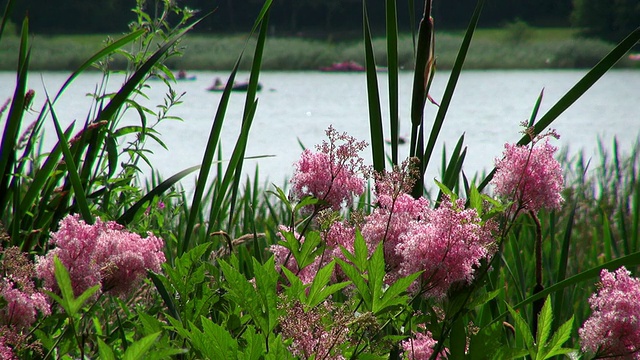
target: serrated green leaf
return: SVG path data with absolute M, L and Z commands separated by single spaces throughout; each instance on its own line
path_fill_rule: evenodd
M 544 355 L 542 349 L 546 343 L 549 336 L 551 332 L 553 317 L 551 306 L 551 301 L 547 298 L 538 316 L 538 327 L 536 337 L 536 342 L 539 346 L 538 351 L 538 360 Z
M 406 291 L 411 284 L 422 274 L 420 272 L 404 277 L 397 280 L 390 286 L 386 289 L 382 297 L 379 302 L 378 306 L 379 306 L 378 312 L 374 312 L 376 315 L 395 306 L 402 305 L 407 303 L 408 296 L 406 295 Z
M 359 230 L 357 229 L 354 244 L 354 250 L 355 260 L 354 264 L 359 271 L 363 271 L 368 268 L 368 264 L 369 252 L 366 242 L 364 238 Z
M 123 357 L 123 360 L 134 360 L 143 359 L 147 353 L 153 345 L 160 333 L 156 333 L 144 337 L 130 345 L 128 347 Z
M 568 321 L 561 325 L 552 337 L 549 343 L 545 346 L 547 353 L 545 358 L 549 358 L 558 355 L 566 354 L 576 349 L 568 349 L 560 347 L 571 337 L 571 335 L 573 328 L 574 317 L 572 316 Z
M 507 304 L 508 311 L 514 319 L 517 331 L 519 335 L 524 341 L 530 356 L 535 359 L 534 339 L 528 324 L 526 322 L 523 317 L 510 306 Z
M 448 196 L 451 200 L 451 201 L 455 201 L 457 199 L 457 195 L 450 190 L 446 185 L 439 181 L 434 179 L 434 181 L 436 184 L 440 189 L 443 194 Z
M 244 345 L 243 360 L 258 360 L 262 357 L 265 352 L 265 337 L 263 333 L 257 334 L 254 326 L 248 326 L 242 336 L 242 337 L 246 342 L 246 347 Z
M 371 311 L 372 307 L 372 294 L 364 278 L 360 272 L 352 265 L 346 262 L 339 258 L 334 259 L 340 266 L 342 270 L 345 274 L 349 280 L 351 280 L 363 300 L 365 308 L 365 311 Z
M 101 360 L 114 360 L 116 359 L 113 351 L 110 346 L 105 343 L 102 339 L 98 338 L 98 345 L 99 355 Z
M 306 304 L 310 307 L 315 307 L 326 299 L 331 295 L 347 286 L 351 282 L 343 282 L 327 286 L 327 285 L 331 279 L 335 266 L 335 261 L 331 261 L 331 262 L 319 270 L 314 278 L 314 279 L 309 290 L 309 294 L 306 300 Z
M 385 266 L 383 248 L 383 243 L 381 242 L 376 248 L 369 261 L 367 269 L 368 281 L 368 285 L 372 295 L 372 313 L 378 313 L 381 309 L 381 300 L 383 293 L 383 281 L 385 274 Z
M 277 286 L 279 275 L 275 268 L 274 258 L 270 257 L 262 266 L 254 257 L 253 260 L 254 274 L 257 292 L 263 309 L 263 315 L 266 319 L 267 329 L 261 329 L 267 333 L 272 331 L 278 323 L 277 306 Z

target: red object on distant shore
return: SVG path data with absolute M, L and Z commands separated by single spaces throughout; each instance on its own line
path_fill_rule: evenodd
M 330 72 L 361 72 L 365 71 L 365 67 L 361 65 L 354 61 L 345 61 L 343 62 L 335 63 L 330 66 L 326 67 L 321 67 L 319 71 Z

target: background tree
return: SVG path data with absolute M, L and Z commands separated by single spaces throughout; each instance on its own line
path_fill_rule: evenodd
M 640 25 L 640 2 L 637 0 L 574 0 L 573 4 L 574 6 L 571 18 L 573 26 L 580 28 L 583 35 L 596 37 L 615 42 L 619 41 Z

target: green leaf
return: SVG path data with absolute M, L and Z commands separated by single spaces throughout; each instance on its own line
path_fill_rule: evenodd
M 309 294 L 306 302 L 309 307 L 314 307 L 326 299 L 323 295 L 322 291 L 330 281 L 335 267 L 335 262 L 331 261 L 330 263 L 320 269 L 315 276 L 313 281 L 309 290 Z
M 363 300 L 366 311 L 372 311 L 372 293 L 368 285 L 361 272 L 359 271 L 352 265 L 339 258 L 334 259 L 340 266 L 342 270 L 350 281 L 354 284 L 358 292 Z
M 73 317 L 80 309 L 86 300 L 88 300 L 94 293 L 100 289 L 100 285 L 97 285 L 88 289 L 80 295 L 77 299 L 75 298 L 69 274 L 66 268 L 56 255 L 54 258 L 54 275 L 61 293 L 61 297 L 49 292 L 51 297 L 63 307 L 68 316 Z
M 123 360 L 134 360 L 143 359 L 154 343 L 160 334 L 159 332 L 157 333 L 148 335 L 137 341 L 128 346 L 126 352 L 124 353 Z
M 47 102 L 49 106 L 52 116 L 55 128 L 66 165 L 69 178 L 75 193 L 74 197 L 84 221 L 89 225 L 93 224 L 94 220 L 88 205 L 85 192 L 83 188 L 79 173 L 75 163 L 74 158 L 69 148 L 67 141 L 58 121 L 51 103 L 47 97 Z
M 254 326 L 247 326 L 245 331 L 241 337 L 246 341 L 246 347 L 244 345 L 243 360 L 258 360 L 262 357 L 265 352 L 265 335 L 261 333 L 257 334 Z
M 553 317 L 551 306 L 551 301 L 547 298 L 538 316 L 538 327 L 536 337 L 536 342 L 539 346 L 538 353 L 538 358 L 540 358 L 541 352 L 541 347 L 543 347 L 551 333 L 551 329 L 552 325 Z
M 561 348 L 562 344 L 563 344 L 570 339 L 573 328 L 574 317 L 572 316 L 568 321 L 561 325 L 558 329 L 554 334 L 549 343 L 545 346 L 547 353 L 545 358 L 549 358 L 555 356 L 569 353 L 575 349 L 567 349 Z
M 510 306 L 507 304 L 508 311 L 514 319 L 515 325 L 516 325 L 517 333 L 522 338 L 529 353 L 532 358 L 535 358 L 535 354 L 536 352 L 534 346 L 534 339 L 529 326 L 521 315 Z
M 382 310 L 382 303 L 381 301 L 383 293 L 383 282 L 385 274 L 385 266 L 383 248 L 383 243 L 381 242 L 376 248 L 369 261 L 367 271 L 369 288 L 372 295 L 372 312 L 375 314 Z
M 421 271 L 399 279 L 385 290 L 383 295 L 378 304 L 378 311 L 373 311 L 376 315 L 393 307 L 398 306 L 406 305 L 408 301 L 408 297 L 406 294 L 408 287 L 421 275 Z
M 99 355 L 101 360 L 116 360 L 116 358 L 110 346 L 105 343 L 102 339 L 98 338 L 98 345 Z

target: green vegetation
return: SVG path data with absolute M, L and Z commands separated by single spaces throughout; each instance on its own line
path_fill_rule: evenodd
M 575 37 L 576 31 L 568 28 L 532 28 L 520 22 L 517 29 L 510 25 L 497 29 L 478 29 L 465 64 L 466 69 L 531 69 L 554 68 L 587 68 L 592 66 L 614 46 L 602 41 Z M 314 39 L 273 37 L 268 39 L 263 61 L 263 70 L 314 70 L 332 63 L 346 60 L 365 61 L 361 41 L 328 42 Z M 247 43 L 246 35 L 211 35 L 191 34 L 182 39 L 178 46 L 183 56 L 169 58 L 166 63 L 170 68 L 196 70 L 231 70 L 236 60 L 236 56 Z M 56 35 L 52 36 L 34 36 L 33 41 L 33 56 L 30 66 L 32 70 L 73 70 L 105 43 L 106 36 L 94 35 Z M 437 65 L 438 69 L 451 69 L 462 40 L 462 32 L 438 32 L 436 39 Z M 18 37 L 8 37 L 0 45 L 0 70 L 15 70 L 15 57 L 19 44 Z M 400 68 L 412 70 L 414 53 L 412 38 L 408 33 L 399 37 L 398 61 Z M 377 63 L 381 66 L 387 66 L 384 38 L 376 38 L 373 42 Z M 122 69 L 127 65 L 124 57 L 114 56 L 111 63 L 113 69 Z M 249 69 L 252 59 L 247 55 L 240 64 L 241 69 Z M 622 59 L 617 66 L 624 67 L 635 66 L 629 59 Z M 249 41 L 252 47 L 255 41 Z
M 0 355 L 6 358 L 39 359 L 322 359 L 405 359 L 420 348 L 423 358 L 436 359 L 442 351 L 448 359 L 546 359 L 568 354 L 585 359 L 625 356 L 638 351 L 638 340 L 625 346 L 585 348 L 577 331 L 591 313 L 588 301 L 601 270 L 628 269 L 635 272 L 640 264 L 640 165 L 637 145 L 630 154 L 602 151 L 598 164 L 588 165 L 583 157 L 564 155 L 564 204 L 559 197 L 563 170 L 553 156 L 552 144 L 541 153 L 538 144 L 555 135 L 546 129 L 640 41 L 640 28 L 611 50 L 544 114 L 539 114 L 542 92 L 519 142 L 511 145 L 521 165 L 505 166 L 470 182 L 461 169 L 465 159 L 464 134 L 451 153 L 443 156 L 438 195 L 429 199 L 424 173 L 431 164 L 434 147 L 456 89 L 457 80 L 475 52 L 488 52 L 495 33 L 472 41 L 484 0 L 479 1 L 465 35 L 438 35 L 435 50 L 429 6 L 425 6 L 422 25 L 416 37 L 409 154 L 398 154 L 398 72 L 409 53 L 406 36 L 398 36 L 393 0 L 384 9 L 390 30 L 384 39 L 372 40 L 365 6 L 363 43 L 344 44 L 342 56 L 364 53 L 374 179 L 357 158 L 364 145 L 347 135 L 327 130 L 329 140 L 316 152 L 305 153 L 308 166 L 291 189 L 261 186 L 258 172 L 251 181 L 242 181 L 245 151 L 258 101 L 257 90 L 261 69 L 289 44 L 268 40 L 271 1 L 264 2 L 246 46 L 244 38 L 233 39 L 216 53 L 236 51 L 226 89 L 221 96 L 201 163 L 164 180 L 155 178 L 143 186 L 139 165 L 147 161 L 147 142 L 163 143 L 155 125 L 172 117 L 173 107 L 182 105 L 167 68 L 182 65 L 176 55 L 180 47 L 197 49 L 198 36 L 183 37 L 197 22 L 173 1 L 163 0 L 159 19 L 137 8 L 139 18 L 130 33 L 102 47 L 74 70 L 63 86 L 42 104 L 35 104 L 28 86 L 33 62 L 38 61 L 37 44 L 31 44 L 28 19 L 24 21 L 19 39 L 5 38 L 0 25 L 0 44 L 17 41 L 15 95 L 0 111 L 4 126 L 0 146 L 0 239 L 2 243 L 0 294 Z M 75 79 L 92 66 L 104 72 L 101 82 L 94 90 L 94 104 L 85 121 L 62 129 L 56 116 L 56 100 Z M 251 69 L 240 133 L 229 157 L 221 154 L 220 141 L 232 84 L 241 65 Z M 629 279 L 630 296 L 617 296 L 622 313 L 596 324 L 605 335 L 595 339 L 618 341 L 640 334 L 640 309 L 635 299 L 640 292 L 640 280 Z M 446 67 L 447 51 L 456 51 L 447 85 L 434 118 L 426 120 L 424 110 L 435 66 Z M 388 63 L 390 124 L 391 154 L 386 151 L 376 67 Z M 145 83 L 154 72 L 166 73 L 167 94 L 161 105 L 146 109 L 135 100 L 146 93 Z M 518 48 L 538 43 L 537 34 L 522 23 L 513 23 L 499 41 Z M 494 197 L 488 185 L 504 168 L 512 175 L 509 193 Z M 40 151 L 43 122 L 53 122 L 58 142 L 48 153 Z M 112 56 L 124 70 L 126 81 L 114 93 L 108 92 Z M 193 195 L 180 191 L 179 180 L 193 171 L 198 173 Z M 42 105 L 33 125 L 22 135 L 24 113 Z M 524 195 L 524 187 L 540 191 L 550 207 Z M 164 16 L 175 13 L 184 17 L 174 29 Z M 140 124 L 122 124 L 125 113 L 136 114 Z M 626 327 L 615 338 L 610 331 L 620 318 Z M 502 56 L 521 57 L 504 46 Z M 403 273 L 397 270 L 412 262 L 418 265 Z M 447 37 L 459 42 L 447 49 Z M 386 59 L 373 54 L 386 48 Z M 365 235 L 365 225 L 376 227 Z

